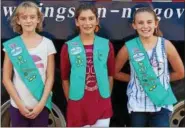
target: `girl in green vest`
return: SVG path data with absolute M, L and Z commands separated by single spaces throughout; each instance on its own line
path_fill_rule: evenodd
M 47 127 L 48 125 L 49 111 L 47 110 L 52 108 L 51 99 L 51 92 L 54 80 L 54 55 L 56 51 L 52 41 L 45 37 L 38 34 L 42 29 L 43 15 L 36 4 L 32 2 L 27 1 L 21 3 L 15 10 L 12 15 L 11 20 L 11 25 L 14 31 L 21 34 L 3 43 L 4 47 L 5 54 L 3 68 L 3 83 L 6 89 L 10 96 L 10 103 L 11 101 L 10 111 L 11 125 L 14 127 Z M 11 78 L 13 72 L 13 81 Z
M 126 42 L 125 46 L 122 47 L 117 56 L 116 59 L 115 77 L 117 80 L 129 82 L 127 89 L 128 102 L 127 106 L 131 117 L 131 125 L 134 127 L 142 127 L 146 126 L 155 127 L 169 127 L 169 119 L 171 114 L 173 110 L 173 104 L 177 101 L 171 89 L 170 85 L 170 81 L 175 81 L 184 78 L 184 67 L 181 59 L 177 51 L 173 45 L 169 40 L 163 38 L 161 33 L 159 29 L 159 21 L 154 11 L 149 7 L 140 7 L 133 15 L 133 20 L 132 24 L 133 28 L 137 31 L 138 37 L 135 38 Z M 128 59 L 130 63 L 131 74 L 127 74 L 120 71 Z M 173 72 L 169 73 L 168 68 L 168 60 L 172 66 Z
M 61 71 L 63 88 L 67 102 L 67 127 L 80 127 L 85 126 L 108 127 L 112 113 L 112 109 L 110 96 L 112 88 L 113 83 L 114 65 L 114 52 L 113 47 L 109 40 L 98 36 L 95 33 L 98 28 L 99 21 L 96 7 L 90 3 L 83 3 L 75 10 L 75 20 L 76 26 L 79 31 L 79 35 L 72 39 L 66 42 L 62 48 L 61 53 Z

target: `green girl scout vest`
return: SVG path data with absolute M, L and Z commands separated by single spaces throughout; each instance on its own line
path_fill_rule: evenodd
M 20 77 L 24 83 L 31 93 L 36 99 L 36 100 L 40 101 L 42 97 L 44 89 L 44 84 L 37 68 L 35 64 L 27 50 L 21 37 L 19 36 L 16 37 L 3 43 L 5 49 L 13 65 L 17 71 Z M 52 97 L 50 94 L 45 105 L 50 111 L 52 108 Z
M 166 90 L 162 85 L 159 79 L 155 73 L 151 65 L 147 54 L 141 42 L 139 37 L 137 37 L 125 43 L 128 50 L 129 56 L 130 61 L 135 71 L 139 81 L 142 86 L 144 90 L 147 95 L 155 105 L 160 107 L 166 105 L 171 105 L 177 102 L 175 97 L 171 89 L 171 87 L 169 84 L 169 88 Z
M 87 64 L 86 59 L 86 55 L 84 47 L 82 42 L 80 38 L 80 36 L 78 36 L 67 42 L 68 48 L 69 57 L 71 65 L 70 81 L 69 98 L 72 100 L 79 100 L 83 97 L 85 89 L 86 71 L 86 66 Z M 109 50 L 109 42 L 108 40 L 95 35 L 94 41 L 93 52 L 93 62 L 96 75 L 97 82 L 100 94 L 103 98 L 108 98 L 110 95 L 110 90 L 107 67 L 107 61 Z

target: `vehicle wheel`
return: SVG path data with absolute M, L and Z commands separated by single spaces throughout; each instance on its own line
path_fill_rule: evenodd
M 54 104 L 53 103 L 53 107 L 52 111 L 49 116 L 49 127 L 66 127 L 66 122 L 64 117 L 62 113 L 58 107 Z
M 53 107 L 52 111 L 49 116 L 49 123 L 48 127 L 66 127 L 66 123 L 63 115 L 59 109 L 55 104 L 53 104 Z M 8 100 L 8 101 L 4 103 L 1 107 L 1 127 L 9 127 L 11 126 L 11 122 L 9 112 L 10 100 Z
M 184 87 L 185 79 L 181 79 L 183 80 L 176 81 L 172 83 L 172 87 L 173 91 L 174 92 L 176 97 L 178 101 L 178 103 L 174 106 L 174 110 L 170 119 L 170 127 L 185 127 L 185 102 L 184 91 Z
M 1 107 L 8 99 L 9 101 L 10 97 L 5 88 L 3 83 L 2 82 L 1 80 Z M 1 67 L 1 75 L 3 70 Z M 1 78 L 3 78 L 2 75 Z
M 172 114 L 170 121 L 170 127 L 185 127 L 185 121 L 184 123 L 185 117 L 185 101 L 182 101 L 180 102 L 174 106 L 174 112 Z

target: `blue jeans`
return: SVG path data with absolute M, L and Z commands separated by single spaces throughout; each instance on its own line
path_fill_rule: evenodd
M 131 112 L 131 126 L 134 127 L 149 127 L 147 126 L 154 127 L 169 127 L 169 120 L 172 112 L 167 109 L 163 108 L 161 108 L 161 111 L 157 112 Z

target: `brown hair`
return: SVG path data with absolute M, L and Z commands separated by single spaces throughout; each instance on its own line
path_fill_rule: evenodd
M 152 8 L 150 7 L 142 7 L 140 8 L 134 12 L 133 17 L 133 24 L 135 22 L 135 18 L 136 14 L 140 13 L 141 12 L 146 12 L 150 13 L 154 16 L 154 20 L 157 22 L 159 22 L 159 19 L 158 19 L 156 14 Z M 154 35 L 157 36 L 163 36 L 163 35 L 159 27 L 159 25 L 158 25 L 154 32 Z
M 93 3 L 83 2 L 83 4 L 82 2 L 76 10 L 75 13 L 75 19 L 77 20 L 81 12 L 85 10 L 91 10 L 95 15 L 97 20 L 98 16 L 98 12 L 96 7 Z M 95 32 L 98 32 L 100 28 L 100 27 L 98 24 L 95 29 Z M 79 32 L 79 28 L 77 28 L 78 33 Z
M 95 15 L 97 19 L 98 17 L 97 9 L 94 4 L 86 2 L 83 3 L 82 2 L 76 10 L 75 13 L 75 17 L 77 20 L 81 12 L 85 10 L 89 10 L 90 9 Z
M 17 22 L 20 11 L 23 7 L 23 9 L 30 8 L 35 8 L 37 11 L 37 15 L 40 20 L 41 21 L 37 24 L 36 31 L 37 32 L 38 32 L 42 31 L 43 27 L 43 21 L 44 17 L 42 12 L 40 11 L 38 6 L 34 3 L 30 1 L 27 1 L 23 2 L 19 5 L 18 6 L 14 11 L 11 17 L 10 18 L 10 24 L 12 27 L 14 32 L 16 32 L 20 34 L 21 34 L 23 33 L 22 28 Z

